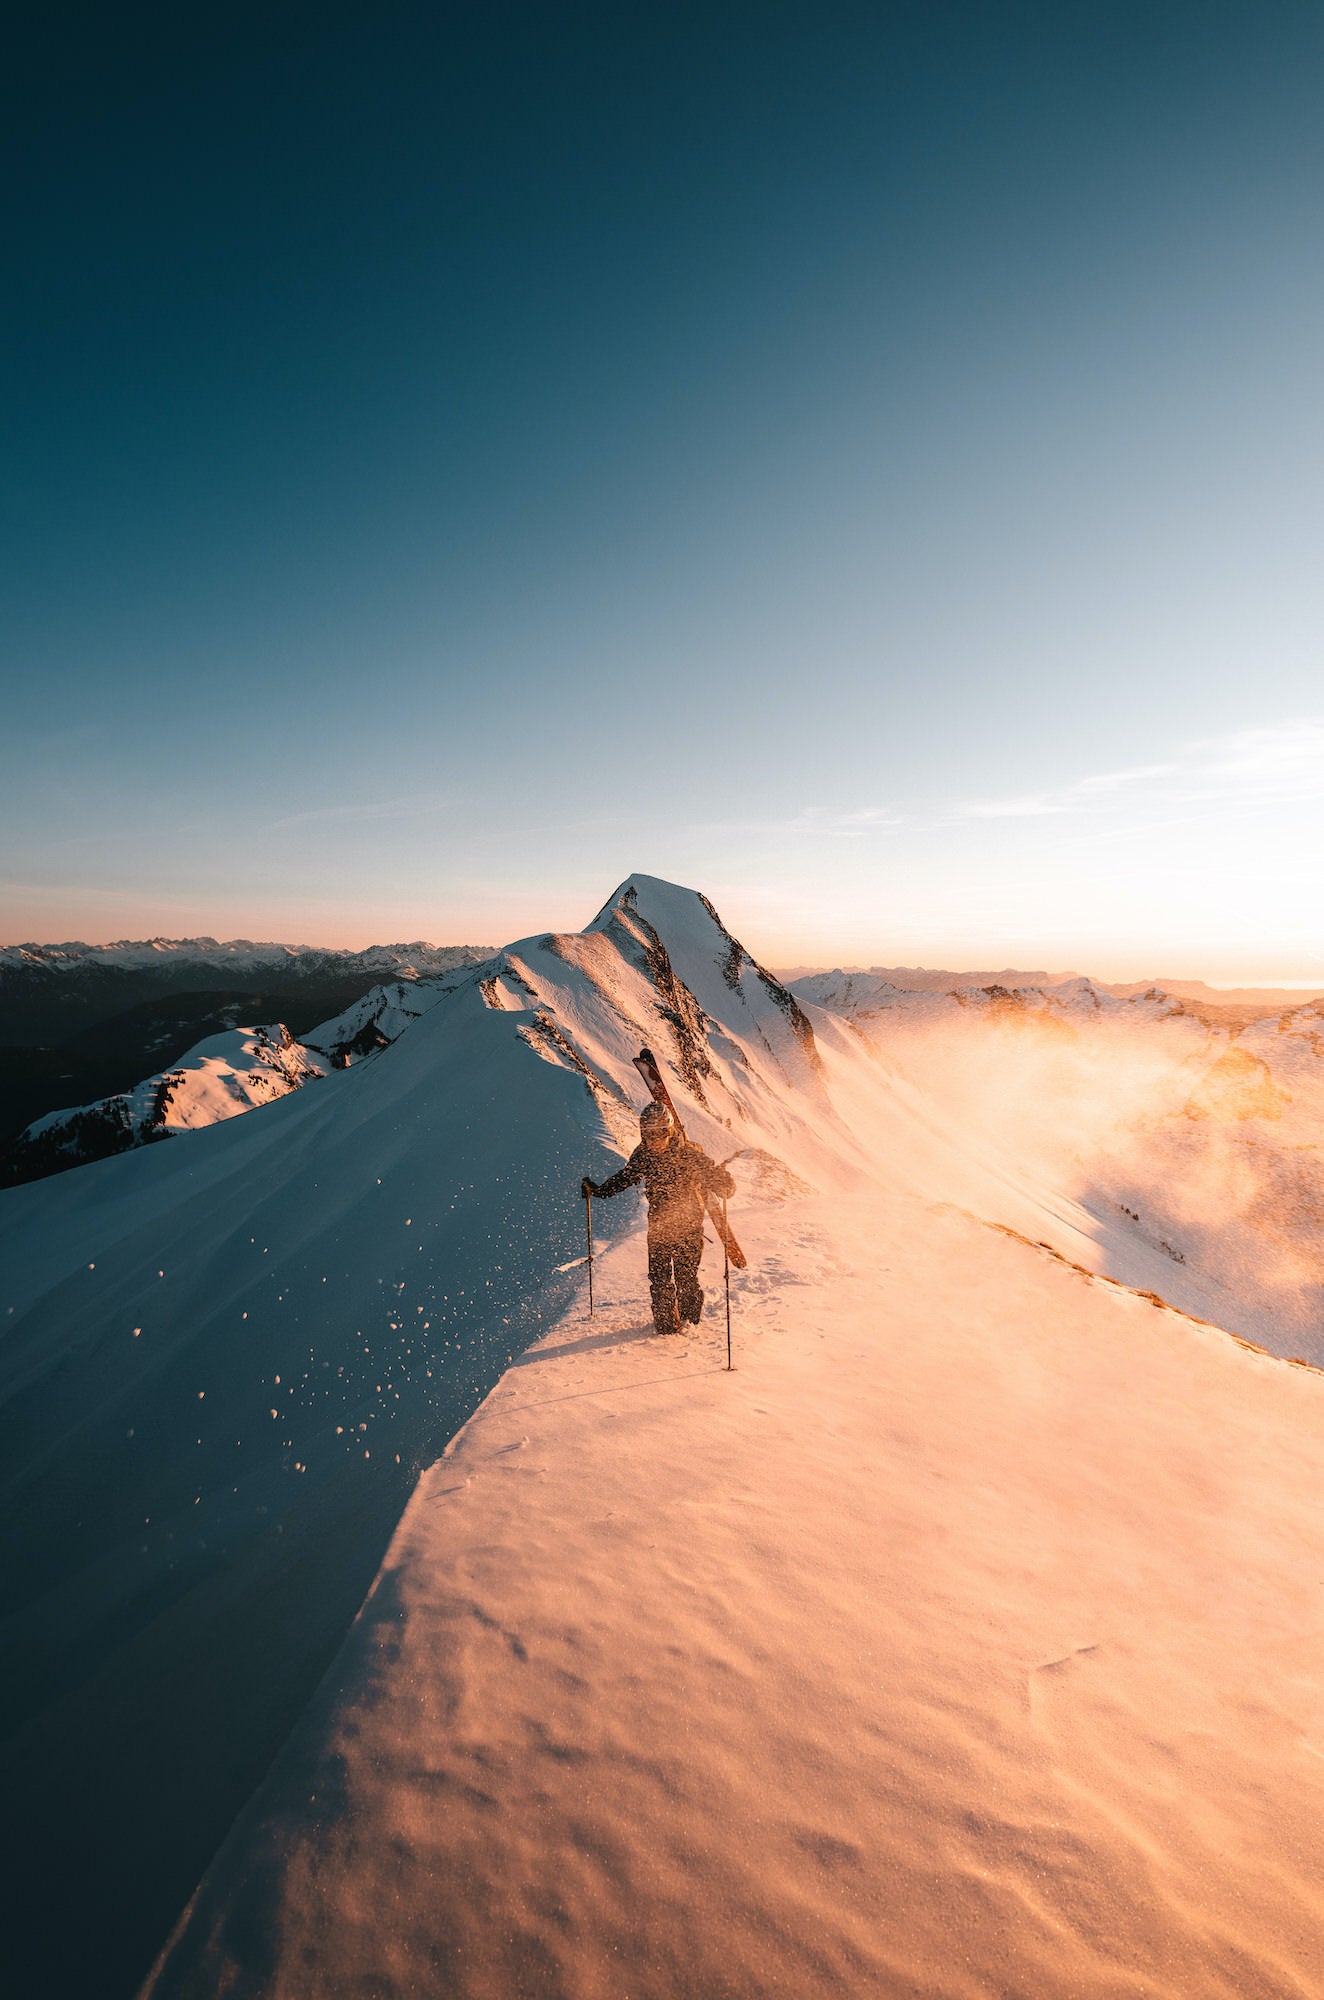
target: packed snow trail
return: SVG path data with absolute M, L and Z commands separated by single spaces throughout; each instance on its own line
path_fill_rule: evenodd
M 451 2000 L 748 2000 L 915 1994 L 943 2000 L 1312 2000 L 1324 1954 L 1317 1848 L 1324 1789 L 1316 1673 L 1324 1600 L 1324 1382 L 967 1218 L 899 1194 L 744 1213 L 752 1268 L 736 1285 L 736 1373 L 724 1372 L 719 1258 L 708 1252 L 709 1311 L 691 1340 L 650 1339 L 639 1237 L 602 1258 L 595 1320 L 578 1307 L 518 1361 L 416 1491 L 368 1602 L 310 1711 L 204 1881 L 145 1995 L 160 2000 L 343 2000 L 443 1993 Z

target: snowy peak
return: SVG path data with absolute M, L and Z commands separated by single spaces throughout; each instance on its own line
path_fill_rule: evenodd
M 534 1056 L 571 1074 L 584 1089 L 579 1116 L 616 1152 L 629 1152 L 638 1141 L 637 1114 L 647 1095 L 633 1063 L 642 1045 L 654 1050 L 691 1135 L 709 1148 L 729 1155 L 733 1130 L 762 1153 L 786 1140 L 783 1099 L 792 1076 L 818 1086 L 799 1037 L 757 976 L 744 975 L 757 1002 L 752 1006 L 739 978 L 724 982 L 720 967 L 741 951 L 703 900 L 684 890 L 671 891 L 671 910 L 641 910 L 628 882 L 585 932 L 546 934 L 516 942 L 475 972 L 456 995 L 452 1007 L 465 1012 L 477 1001 L 487 1013 L 509 1018 L 511 1030 Z M 666 937 L 653 917 L 669 915 Z
M 627 878 L 588 928 L 610 939 L 625 960 L 650 977 L 658 992 L 657 1010 L 675 1035 L 679 1064 L 688 1086 L 700 1099 L 711 1056 L 709 1027 L 754 1037 L 785 1075 L 804 1082 L 819 1072 L 820 1061 L 812 1027 L 794 995 L 756 961 L 726 927 L 712 903 L 703 894 L 643 874 Z
M 347 1067 L 394 1042 L 403 1030 L 450 991 L 461 975 L 457 972 L 426 980 L 406 980 L 375 988 L 334 1018 L 308 1031 L 303 1040 L 309 1047 L 330 1057 L 335 1067 Z

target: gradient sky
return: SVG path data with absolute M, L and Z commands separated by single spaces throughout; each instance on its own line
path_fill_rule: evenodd
M 1019 4 L 333 5 L 32 10 L 2 85 L 6 260 L 0 382 L 0 942 L 209 933 L 347 945 L 402 938 L 488 942 L 583 922 L 635 868 L 704 887 L 747 943 L 773 961 L 1072 966 L 1106 975 L 1300 981 L 1324 975 L 1324 8 L 1311 4 Z

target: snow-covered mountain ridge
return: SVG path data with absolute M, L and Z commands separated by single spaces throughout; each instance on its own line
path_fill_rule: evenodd
M 0 1538 L 0 1655 L 15 1727 L 7 1776 L 29 1819 L 32 1866 L 7 1882 L 46 1993 L 89 1990 L 89 1964 L 61 1983 L 50 1967 L 49 1885 L 86 1879 L 100 1991 L 118 1992 L 141 1973 L 218 1838 L 269 1759 L 356 1609 L 411 1487 L 507 1365 L 579 1286 L 583 1233 L 580 1176 L 605 1176 L 635 1140 L 643 1087 L 631 1061 L 645 1041 L 657 1051 L 694 1137 L 731 1167 L 749 1197 L 777 1202 L 799 1185 L 789 1158 L 808 1142 L 820 1170 L 849 1175 L 860 1148 L 830 1101 L 816 1034 L 790 993 L 753 963 L 695 894 L 641 876 L 623 886 L 583 933 L 528 937 L 458 979 L 382 1050 L 249 1112 L 0 1195 L 0 1454 L 7 1498 Z M 604 1243 L 634 1226 L 628 1199 L 602 1213 Z M 134 1655 L 151 1656 L 151 1674 L 124 1672 Z
M 282 1022 L 238 1026 L 200 1040 L 169 1067 L 139 1082 L 134 1089 L 83 1105 L 48 1113 L 27 1126 L 8 1149 L 7 1170 L 15 1183 L 75 1167 L 237 1116 L 377 1053 L 465 976 L 463 969 L 375 988 L 342 1012 L 296 1039 Z
M 954 989 L 984 988 L 995 985 L 1013 989 L 1043 988 L 1063 986 L 1083 976 L 1073 971 L 1052 972 L 1014 968 L 956 971 L 907 966 L 853 966 L 833 968 L 808 965 L 778 970 L 778 977 L 794 988 L 811 979 L 844 979 L 874 980 L 900 990 L 949 992 Z M 1317 988 L 1294 982 L 1287 986 L 1213 986 L 1202 980 L 1160 975 L 1129 981 L 1091 979 L 1091 983 L 1118 999 L 1128 999 L 1154 988 L 1192 1004 L 1194 1010 L 1212 1011 L 1223 1016 L 1263 1016 L 1324 997 L 1324 981 Z
M 160 939 L 94 947 L 81 944 L 7 947 L 0 951 L 0 1156 L 23 1129 L 54 1111 L 81 1111 L 112 1095 L 123 1097 L 149 1079 L 176 1067 L 201 1039 L 241 1025 L 284 1023 L 297 1038 L 361 999 L 374 984 L 420 983 L 481 962 L 490 947 L 413 944 L 374 946 L 361 953 L 199 938 L 186 940 Z M 86 1142 L 71 1157 L 102 1157 L 122 1130 L 118 1112 L 80 1120 Z M 69 1159 L 52 1151 L 44 1164 L 31 1158 L 25 1164 L 0 1162 L 0 1186 L 16 1172 L 53 1171 Z
M 1281 1038 L 1300 1077 L 1268 1098 L 1218 1067 L 1231 1047 L 1155 1001 L 1109 1042 L 1113 1014 L 1080 994 L 1066 1011 L 977 1002 L 884 1035 L 791 992 L 755 963 L 699 894 L 642 875 L 625 882 L 583 932 L 529 936 L 462 975 L 375 1052 L 255 1110 L 0 1196 L 0 1449 L 5 1501 L 0 1538 L 0 1655 L 11 1727 L 3 1773 L 29 1837 L 5 1888 L 22 1991 L 127 1993 L 149 1961 L 339 1645 L 415 1483 L 511 1363 L 582 1295 L 582 1174 L 602 1178 L 634 1142 L 644 1090 L 631 1062 L 643 1042 L 656 1051 L 691 1134 L 737 1178 L 733 1222 L 764 1247 L 744 1282 L 753 1301 L 786 1263 L 798 1203 L 860 1210 L 923 1233 L 937 1214 L 975 1218 L 998 1245 L 1046 1242 L 1068 1263 L 1289 1352 L 1306 1352 L 1311 1278 L 1265 1267 L 1265 1217 L 1250 1204 L 1237 1211 L 1239 1263 L 1226 1257 L 1228 1205 L 1214 1180 L 1175 1222 L 1147 1207 L 1190 1134 L 1199 1171 L 1243 1159 L 1228 1133 L 1308 1132 L 1313 1029 Z M 630 1196 L 594 1214 L 606 1254 L 639 1226 Z M 80 1934 L 52 1921 L 52 1884 L 84 1883 Z

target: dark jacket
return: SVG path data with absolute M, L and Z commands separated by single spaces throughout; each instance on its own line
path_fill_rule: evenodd
M 666 1149 L 656 1152 L 641 1142 L 624 1166 L 595 1189 L 599 1197 L 610 1197 L 642 1183 L 648 1202 L 648 1232 L 651 1237 L 672 1240 L 698 1232 L 702 1226 L 707 1195 L 726 1197 L 736 1190 L 731 1175 L 690 1141 L 675 1137 Z

